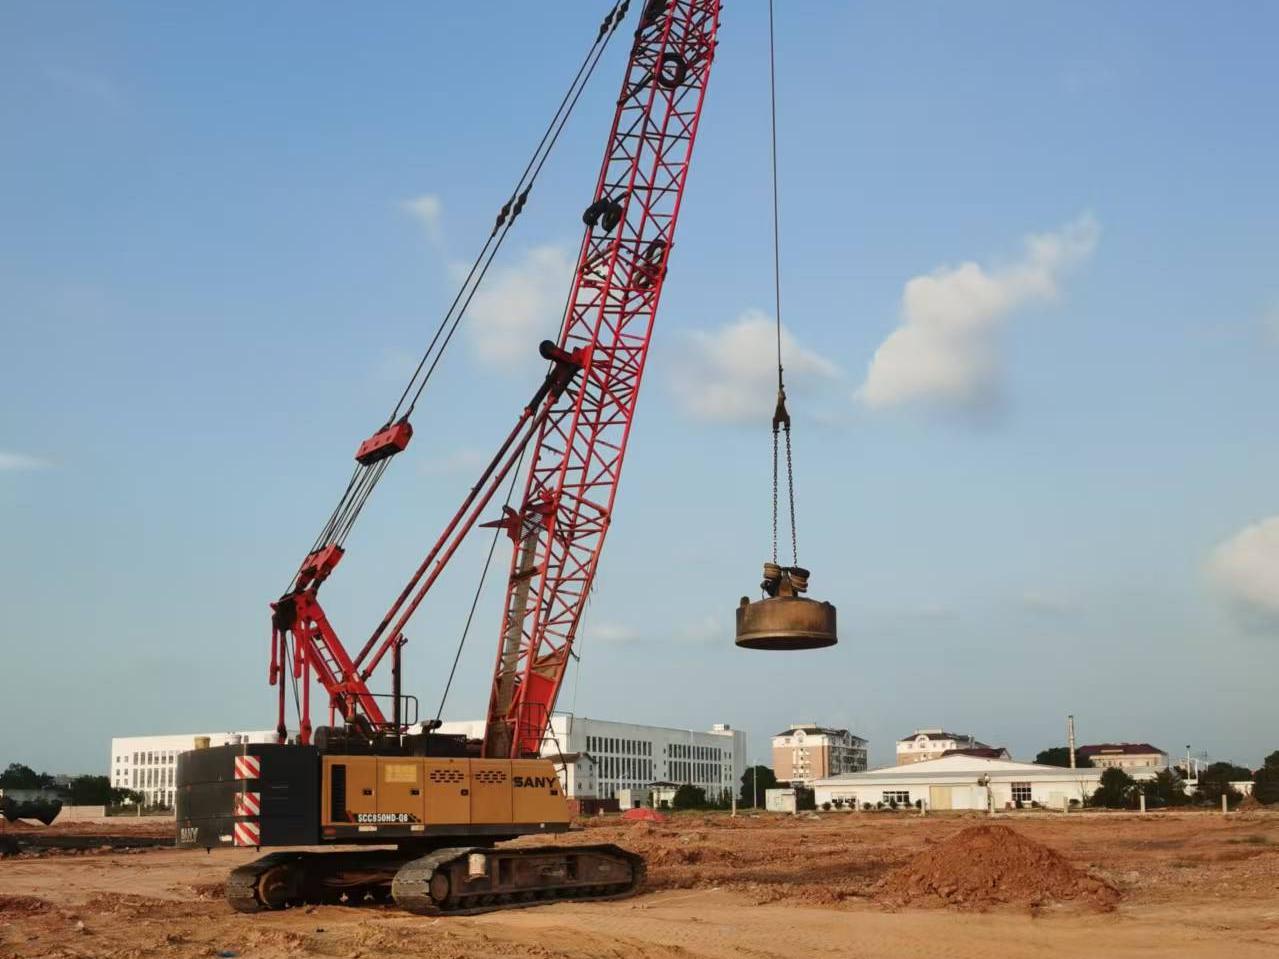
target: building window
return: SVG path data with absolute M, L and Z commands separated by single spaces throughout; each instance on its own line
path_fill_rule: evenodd
M 1032 791 L 1030 782 L 1015 782 L 1011 784 L 1012 798 L 1014 802 L 1030 803 L 1032 800 Z
M 908 790 L 885 790 L 882 794 L 884 804 L 890 804 L 894 802 L 900 805 L 910 803 L 910 794 Z

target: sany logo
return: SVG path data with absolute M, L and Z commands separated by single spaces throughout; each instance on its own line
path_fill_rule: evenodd
M 179 842 L 193 844 L 197 842 L 198 838 L 198 827 L 192 826 L 185 826 L 180 828 L 179 833 Z
M 554 776 L 548 777 L 541 776 L 531 777 L 517 775 L 513 777 L 514 786 L 518 788 L 548 788 L 558 786 L 559 782 L 558 778 Z

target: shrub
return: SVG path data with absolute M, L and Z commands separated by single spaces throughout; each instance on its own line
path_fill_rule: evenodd
M 673 797 L 672 804 L 675 809 L 695 809 L 704 808 L 707 804 L 704 790 L 690 784 L 685 784 L 678 787 Z
M 1125 808 L 1135 805 L 1136 785 L 1133 779 L 1121 769 L 1116 767 L 1108 767 L 1102 772 L 1099 785 L 1092 798 L 1092 804 L 1109 808 Z
M 830 801 L 826 801 L 821 804 L 821 808 L 825 811 L 830 811 L 832 808 L 832 804 Z

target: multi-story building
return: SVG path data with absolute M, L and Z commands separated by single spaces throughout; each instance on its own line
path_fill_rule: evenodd
M 904 765 L 939 758 L 946 753 L 957 750 L 988 749 L 987 744 L 978 741 L 972 735 L 951 733 L 939 728 L 916 729 L 911 735 L 899 740 L 896 744 L 896 765 Z
M 563 714 L 554 714 L 541 754 L 555 761 L 568 799 L 596 798 L 612 799 L 625 790 L 632 805 L 646 803 L 654 783 L 690 784 L 703 789 L 709 799 L 719 799 L 736 791 L 745 770 L 746 741 L 744 732 L 719 723 L 706 732 L 600 720 Z M 445 722 L 439 732 L 483 738 L 484 720 Z
M 814 723 L 793 724 L 772 738 L 772 756 L 775 775 L 780 782 L 807 784 L 817 779 L 865 770 L 867 766 L 867 740 L 851 733 L 847 730 L 822 727 Z
M 1164 751 L 1148 743 L 1106 743 L 1079 746 L 1076 751 L 1077 757 L 1090 759 L 1094 767 L 1102 768 L 1115 767 L 1126 771 L 1164 768 L 1168 763 L 1168 756 Z
M 146 805 L 171 807 L 174 803 L 176 764 L 178 753 L 192 749 L 197 738 L 207 736 L 213 746 L 249 742 L 276 742 L 276 731 L 229 732 L 202 734 L 177 734 L 112 738 L 108 774 L 112 786 L 134 790 L 143 794 Z

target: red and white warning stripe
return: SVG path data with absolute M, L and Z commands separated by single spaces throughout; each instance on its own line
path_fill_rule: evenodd
M 255 779 L 260 778 L 261 772 L 261 761 L 260 757 L 248 755 L 234 757 L 234 778 L 238 780 Z
M 235 794 L 234 811 L 234 816 L 259 816 L 261 809 L 261 792 L 243 792 Z
M 233 840 L 235 846 L 249 846 L 253 847 L 260 846 L 260 823 L 250 821 L 234 823 Z

